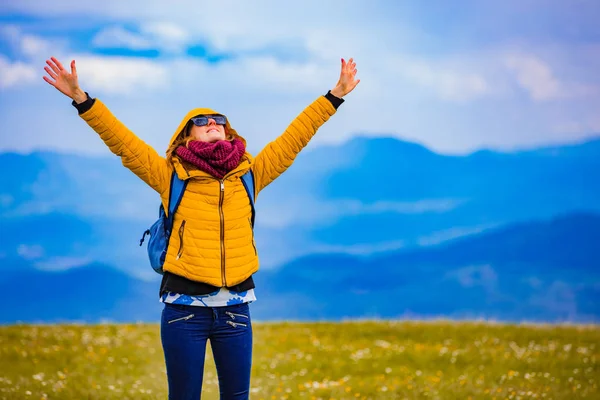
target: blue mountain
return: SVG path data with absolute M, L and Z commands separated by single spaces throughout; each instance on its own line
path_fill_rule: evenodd
M 415 245 L 437 232 L 460 227 L 467 231 L 474 229 L 533 219 L 546 219 L 561 213 L 579 211 L 600 211 L 600 190 L 596 183 L 600 177 L 600 140 L 574 145 L 508 153 L 481 151 L 465 156 L 447 156 L 434 153 L 419 145 L 388 138 L 357 138 L 344 145 L 347 155 L 355 162 L 328 171 L 326 180 L 320 182 L 313 188 L 322 200 L 332 201 L 355 200 L 362 205 L 389 205 L 377 213 L 352 213 L 334 223 L 316 227 L 312 232 L 313 238 L 335 245 L 367 244 L 383 240 L 402 240 L 409 246 Z M 394 204 L 400 206 L 400 211 L 392 209 Z
M 10 269 L 0 279 L 0 289 L 4 294 L 2 311 L 0 311 L 0 323 L 14 323 L 18 322 L 31 323 L 90 322 L 112 321 L 119 322 L 155 321 L 160 314 L 161 305 L 158 300 L 158 283 L 145 281 L 133 278 L 107 265 L 94 263 L 63 271 L 53 272 L 39 270 L 23 264 L 20 269 Z
M 255 305 L 258 314 L 266 317 L 325 318 L 372 315 L 393 316 L 407 313 L 496 316 L 500 318 L 582 319 L 597 318 L 597 309 L 585 302 L 598 292 L 593 286 L 597 255 L 593 253 L 600 202 L 600 140 L 513 152 L 480 151 L 462 156 L 438 154 L 418 144 L 390 138 L 358 137 L 340 145 L 309 148 L 301 153 L 292 167 L 258 197 L 256 239 L 263 267 L 258 279 L 265 283 L 259 289 L 266 300 Z M 26 154 L 0 153 L 0 282 L 5 271 L 29 273 L 30 279 L 48 280 L 78 270 L 83 274 L 89 265 L 112 270 L 114 282 L 127 281 L 124 287 L 145 287 L 140 293 L 152 293 L 151 304 L 155 304 L 156 286 L 151 290 L 137 282 L 152 282 L 157 278 L 148 266 L 145 249 L 138 246 L 140 235 L 157 217 L 158 195 L 122 166 L 119 159 L 111 155 L 99 157 L 45 152 Z M 349 311 L 334 309 L 331 293 L 359 302 Z M 280 313 L 270 307 L 275 304 L 304 304 L 295 312 L 285 306 Z M 463 305 L 445 301 L 455 293 L 462 293 Z M 312 291 L 299 284 L 298 290 L 285 285 L 289 278 L 316 290 Z M 508 290 L 507 304 L 494 298 Z M 271 296 L 282 297 L 286 302 L 267 301 Z M 590 277 L 578 284 L 573 276 Z M 419 299 L 427 292 L 429 301 L 407 299 Z M 518 282 L 506 278 L 516 273 Z M 359 300 L 369 293 L 363 307 Z M 105 318 L 97 312 L 89 318 Z M 108 288 L 106 293 L 120 297 Z
M 258 301 L 251 306 L 256 320 L 338 320 L 346 318 L 479 318 L 510 321 L 547 321 L 598 322 L 600 318 L 600 256 L 596 242 L 600 232 L 600 214 L 579 213 L 560 216 L 551 220 L 515 224 L 430 247 L 369 256 L 351 256 L 344 254 L 318 254 L 302 257 L 274 270 L 263 269 L 255 275 Z M 161 314 L 158 299 L 159 275 L 149 280 L 137 279 L 108 265 L 93 263 L 62 271 L 41 271 L 19 258 L 5 261 L 15 266 L 0 276 L 0 288 L 5 294 L 0 323 L 77 321 L 94 322 L 105 320 L 124 322 L 139 321 L 157 322 Z
M 600 317 L 600 252 L 597 241 L 600 236 L 600 214 L 581 213 L 558 217 L 548 221 L 521 223 L 451 241 L 441 245 L 372 256 L 359 257 L 342 254 L 313 255 L 297 259 L 274 271 L 265 271 L 257 276 L 258 283 L 267 289 L 264 296 L 277 301 L 265 302 L 257 306 L 273 318 L 324 319 L 345 317 L 356 318 L 368 316 L 388 318 L 415 315 L 423 317 L 447 316 L 457 318 L 488 318 L 504 320 L 565 321 L 598 321 Z

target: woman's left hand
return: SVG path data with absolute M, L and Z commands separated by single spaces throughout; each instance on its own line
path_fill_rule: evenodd
M 333 88 L 330 93 L 339 98 L 341 98 L 351 92 L 357 85 L 360 81 L 360 79 L 355 79 L 356 73 L 357 73 L 356 64 L 353 60 L 353 58 L 350 58 L 347 63 L 342 57 L 341 63 L 342 63 L 340 76 L 339 80 L 334 89 Z

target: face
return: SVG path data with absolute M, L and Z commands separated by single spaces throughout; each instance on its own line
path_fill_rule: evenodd
M 190 136 L 195 140 L 210 143 L 226 139 L 225 124 L 224 116 L 221 118 L 213 116 L 197 116 L 191 119 L 193 123 L 190 130 Z

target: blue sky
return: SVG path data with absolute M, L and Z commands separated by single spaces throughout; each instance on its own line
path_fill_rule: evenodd
M 504 150 L 583 140 L 600 134 L 600 29 L 594 17 L 600 15 L 600 3 L 591 0 L 557 1 L 528 0 L 496 2 L 472 1 L 309 1 L 292 3 L 272 1 L 234 2 L 173 1 L 169 3 L 154 1 L 51 2 L 25 1 L 2 1 L 0 12 L 0 150 L 26 152 L 37 149 L 104 154 L 108 151 L 79 118 L 67 99 L 42 80 L 44 60 L 53 54 L 65 63 L 76 58 L 82 88 L 104 101 L 123 122 L 162 153 L 175 127 L 190 108 L 211 107 L 227 115 L 235 128 L 248 139 L 250 151 L 255 152 L 283 131 L 289 122 L 312 100 L 334 86 L 338 76 L 340 57 L 355 57 L 361 83 L 336 115 L 321 130 L 311 146 L 342 142 L 356 135 L 389 136 L 415 141 L 443 153 L 464 153 L 485 147 Z

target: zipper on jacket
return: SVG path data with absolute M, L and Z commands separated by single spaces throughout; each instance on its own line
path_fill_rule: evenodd
M 194 317 L 194 314 L 190 314 L 190 315 L 183 317 L 168 321 L 169 324 L 175 322 L 184 320 L 188 320 Z
M 179 260 L 182 255 L 183 251 L 184 239 L 184 233 L 185 225 L 186 221 L 184 219 L 181 224 L 178 232 L 180 241 L 180 244 L 176 260 Z
M 242 323 L 238 323 L 231 321 L 230 322 L 229 320 L 225 322 L 235 328 L 238 326 L 248 327 L 247 326 L 247 324 Z
M 252 244 L 255 252 L 255 256 L 257 256 L 257 250 L 254 235 L 253 226 L 252 228 L 251 218 L 248 219 L 250 227 L 252 234 Z
M 223 287 L 227 286 L 225 274 L 225 249 L 224 238 L 225 234 L 224 227 L 224 216 L 222 207 L 224 199 L 224 180 L 220 180 L 219 212 L 220 214 L 220 235 L 221 257 L 221 265 L 222 283 Z
M 227 311 L 226 310 L 226 314 L 231 317 L 232 320 L 235 320 L 236 317 L 241 317 L 247 319 L 248 319 L 248 316 L 241 314 L 234 313 Z

